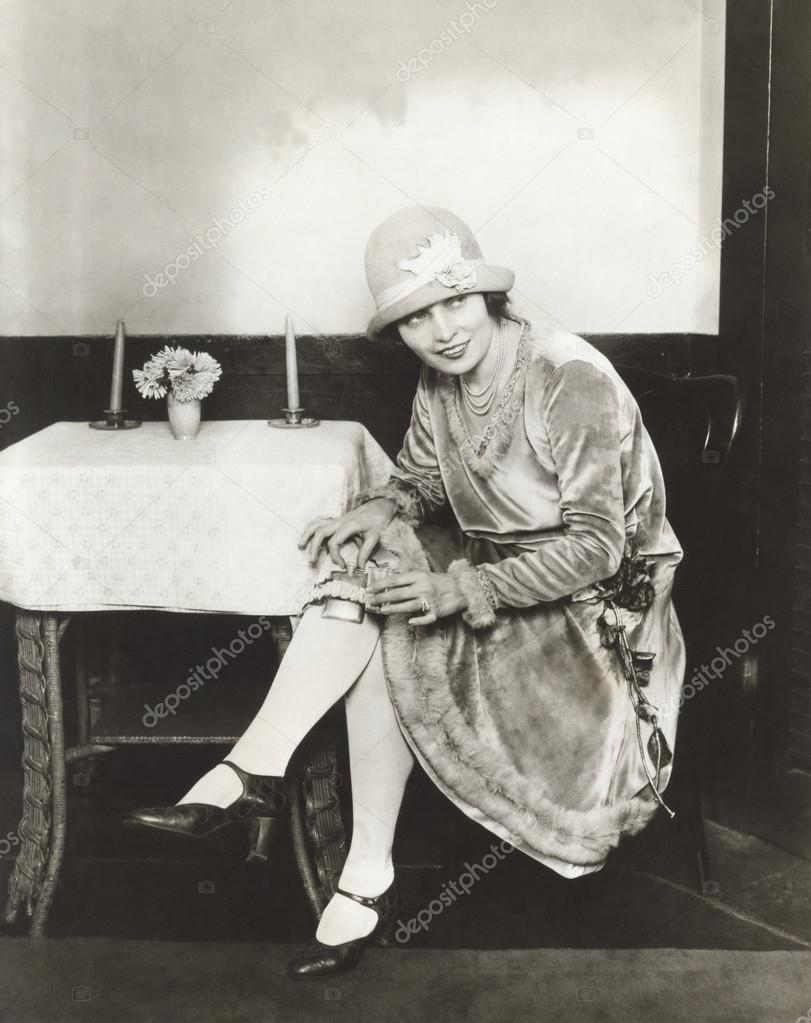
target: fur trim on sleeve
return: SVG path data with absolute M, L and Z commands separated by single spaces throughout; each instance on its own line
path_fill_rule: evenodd
M 462 614 L 463 620 L 474 629 L 483 629 L 491 626 L 496 622 L 495 608 L 483 584 L 481 576 L 475 567 L 465 558 L 452 561 L 448 568 L 448 573 L 454 576 L 468 603 L 466 610 Z
M 357 506 L 379 498 L 386 498 L 392 501 L 396 509 L 396 514 L 402 518 L 411 525 L 420 525 L 423 515 L 422 505 L 419 493 L 414 489 L 401 487 L 394 483 L 390 482 L 373 490 L 364 491 L 358 498 Z

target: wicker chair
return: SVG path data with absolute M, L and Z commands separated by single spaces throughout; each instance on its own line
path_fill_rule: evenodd
M 619 370 L 638 401 L 647 428 L 660 457 L 668 496 L 668 516 L 685 550 L 685 558 L 677 573 L 674 599 L 685 636 L 689 667 L 712 640 L 714 592 L 711 567 L 719 538 L 718 527 L 722 519 L 715 514 L 725 469 L 744 413 L 738 378 L 727 375 L 669 377 L 655 372 L 620 366 Z M 708 895 L 718 891 L 718 883 L 710 868 L 705 832 L 702 786 L 702 764 L 708 720 L 700 701 L 686 702 L 680 714 L 679 741 L 669 799 L 677 814 L 673 824 L 677 839 L 693 862 L 698 891 Z

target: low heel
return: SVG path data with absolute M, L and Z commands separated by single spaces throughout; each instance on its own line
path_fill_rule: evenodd
M 396 918 L 399 901 L 399 894 L 396 881 L 390 890 L 390 894 L 382 916 L 376 929 L 373 933 L 373 942 L 377 947 L 388 948 L 392 947 L 396 944 L 394 937 L 398 922 Z
M 267 863 L 274 844 L 282 829 L 284 821 L 282 817 L 256 817 L 248 819 L 248 832 L 249 848 L 246 862 L 256 862 Z
M 395 945 L 394 934 L 396 927 L 396 921 L 392 918 L 382 923 L 376 932 L 373 941 L 376 946 L 384 948 L 390 948 Z

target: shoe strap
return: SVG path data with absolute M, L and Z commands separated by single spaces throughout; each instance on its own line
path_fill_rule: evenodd
M 336 893 L 355 901 L 364 906 L 380 914 L 379 904 L 391 889 L 391 887 L 376 897 L 365 897 L 346 891 L 339 886 L 336 886 Z
M 243 794 L 247 793 L 248 789 L 248 779 L 249 777 L 247 773 L 237 765 L 226 759 L 221 762 L 221 764 L 226 766 L 233 770 L 237 775 L 243 786 Z
M 235 772 L 241 782 L 243 791 L 241 798 L 248 798 L 264 802 L 271 809 L 271 815 L 283 811 L 287 803 L 287 794 L 284 779 L 280 777 L 253 775 L 241 768 L 231 761 L 226 759 L 220 762 Z

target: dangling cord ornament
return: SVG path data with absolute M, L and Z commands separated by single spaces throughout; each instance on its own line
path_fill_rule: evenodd
M 623 671 L 628 684 L 629 695 L 635 711 L 637 740 L 643 767 L 655 799 L 672 820 L 676 813 L 670 809 L 664 801 L 659 790 L 661 768 L 662 740 L 655 706 L 648 701 L 639 684 L 633 657 L 627 639 L 625 626 L 619 609 L 612 600 L 606 600 L 606 607 L 613 611 L 615 618 L 614 627 L 609 627 L 623 667 Z M 652 737 L 656 738 L 656 774 L 652 776 L 648 766 L 646 755 L 647 751 L 642 737 L 641 726 L 642 717 L 649 722 L 653 729 Z

